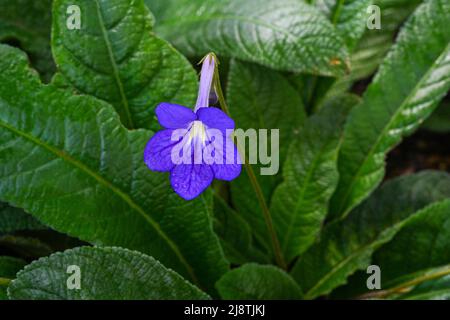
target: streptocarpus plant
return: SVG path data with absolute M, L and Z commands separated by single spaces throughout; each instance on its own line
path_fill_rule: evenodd
M 450 298 L 450 175 L 443 171 L 424 171 L 384 181 L 387 153 L 422 125 L 445 97 L 450 87 L 450 0 L 407 1 L 401 0 L 298 1 L 294 0 L 165 0 L 67 0 L 41 1 L 39 6 L 27 6 L 32 0 L 0 2 L 0 88 L 0 299 L 285 299 L 346 298 L 429 299 Z M 161 133 L 187 127 L 189 141 L 212 142 L 204 137 L 205 128 L 279 130 L 279 172 L 273 175 L 260 175 L 267 162 L 251 163 L 242 149 L 245 170 L 222 171 L 209 165 L 197 172 L 207 176 L 196 186 L 184 174 L 172 188 L 168 178 L 175 170 L 159 149 Z M 223 63 L 205 71 L 196 108 L 195 98 L 199 89 L 194 63 L 209 52 L 215 52 Z M 367 8 L 373 4 L 382 8 L 382 30 L 367 30 Z M 375 265 L 382 271 L 380 291 L 367 288 L 367 267 Z M 36 12 L 53 19 L 46 25 L 34 30 Z M 362 78 L 368 85 L 361 96 L 351 85 Z M 69 27 L 69 20 L 80 18 L 80 28 Z M 207 68 L 216 57 L 210 54 L 203 65 Z M 275 135 L 268 135 L 268 146 L 277 141 Z

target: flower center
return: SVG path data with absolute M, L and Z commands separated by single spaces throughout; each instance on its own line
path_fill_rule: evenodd
M 188 142 L 190 142 L 195 138 L 199 140 L 202 144 L 206 141 L 206 129 L 202 122 L 197 120 L 192 122 L 189 134 L 189 138 Z

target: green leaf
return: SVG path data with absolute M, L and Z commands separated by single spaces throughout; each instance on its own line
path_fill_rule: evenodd
M 186 54 L 192 56 L 202 55 L 212 50 L 221 55 L 261 64 L 275 69 L 326 75 L 341 75 L 348 69 L 347 58 L 347 53 L 344 43 L 328 20 L 316 8 L 301 1 L 293 0 L 250 0 L 244 1 L 224 0 L 220 1 L 212 0 L 172 0 L 168 1 L 146 0 L 150 8 L 155 14 L 158 22 L 156 29 L 157 33 L 167 39 Z
M 252 236 L 252 232 L 250 227 L 245 220 L 222 199 L 218 196 L 214 196 L 214 230 L 217 234 L 220 240 L 226 256 L 231 263 L 238 265 L 253 261 L 264 263 L 269 263 L 268 257 L 254 246 Z
M 68 300 L 140 300 L 209 299 L 207 295 L 183 279 L 180 275 L 164 266 L 152 257 L 145 255 L 141 253 L 120 248 L 110 247 L 97 248 L 93 247 L 80 247 L 60 253 L 56 253 L 47 258 L 42 258 L 30 264 L 17 274 L 17 279 L 12 282 L 7 290 L 11 299 L 22 299 L 45 300 L 49 299 Z M 78 266 L 80 273 L 80 289 L 69 289 L 67 285 L 73 283 L 70 278 L 77 275 L 75 271 L 69 272 L 68 266 Z
M 7 291 L 7 287 L 11 280 L 15 277 L 17 272 L 21 270 L 26 264 L 26 262 L 20 259 L 15 258 L 7 256 L 0 256 L 0 300 L 8 300 Z
M 42 224 L 33 217 L 25 212 L 21 209 L 16 208 L 12 207 L 7 204 L 0 202 L 0 234 L 10 233 L 21 230 L 34 230 L 47 229 Z
M 448 275 L 440 278 L 427 281 L 413 288 L 414 289 L 407 293 L 399 296 L 397 299 L 404 300 L 450 300 L 450 275 Z
M 318 0 L 315 4 L 319 8 L 328 16 L 333 25 L 335 25 L 339 35 L 343 38 L 350 51 L 351 51 L 363 34 L 366 29 L 367 29 L 366 24 L 368 16 L 366 12 L 368 7 L 372 4 L 372 0 Z
M 41 0 L 37 1 L 27 0 L 0 0 L 0 42 L 5 42 L 19 45 L 23 49 L 28 53 L 34 67 L 41 73 L 42 77 L 45 81 L 49 81 L 55 70 L 55 66 L 52 57 L 50 45 L 51 21 L 51 6 L 52 0 Z
M 194 282 L 211 289 L 214 283 L 228 268 L 217 238 L 213 232 L 208 204 L 209 192 L 194 201 L 187 202 L 177 196 L 171 189 L 166 175 L 148 170 L 143 161 L 143 150 L 152 133 L 144 130 L 127 131 L 122 125 L 112 107 L 97 99 L 86 96 L 73 95 L 71 91 L 58 89 L 51 85 L 44 87 L 28 68 L 26 57 L 17 50 L 6 46 L 0 46 L 0 160 L 2 167 L 0 174 L 0 199 L 25 210 L 53 229 L 95 244 L 121 246 L 150 254 L 166 265 Z
M 374 4 L 380 7 L 381 19 L 381 29 L 366 29 L 365 33 L 357 45 L 351 57 L 351 61 L 352 71 L 350 75 L 342 80 L 342 82 L 351 82 L 365 78 L 373 74 L 377 69 L 385 57 L 394 42 L 396 33 L 401 25 L 423 0 L 373 0 Z
M 321 229 L 323 222 L 328 211 L 328 202 L 338 182 L 337 157 L 345 121 L 349 111 L 360 100 L 354 96 L 348 95 L 335 100 L 332 104 L 325 107 L 322 112 L 308 119 L 299 134 L 299 138 L 292 142 L 283 170 L 284 181 L 275 191 L 272 199 L 271 210 L 283 253 L 288 262 L 303 252 L 313 243 Z
M 450 132 L 450 102 L 443 102 L 424 123 L 421 128 L 435 132 L 442 133 L 446 133 Z
M 327 294 L 335 288 L 345 283 L 348 276 L 360 269 L 365 269 L 370 263 L 372 253 L 383 244 L 391 240 L 394 235 L 399 231 L 408 219 L 421 209 L 433 203 L 450 197 L 450 175 L 440 172 L 426 171 L 421 173 L 395 179 L 386 183 L 368 199 L 349 214 L 346 218 L 334 222 L 326 226 L 321 235 L 320 241 L 310 247 L 293 268 L 292 275 L 300 284 L 307 298 L 314 298 L 318 296 Z
M 271 140 L 271 134 L 270 129 L 279 129 L 279 162 L 280 166 L 284 161 L 290 141 L 298 136 L 298 131 L 306 117 L 300 96 L 284 77 L 277 72 L 257 65 L 236 61 L 232 61 L 229 73 L 227 96 L 231 115 L 236 123 L 236 128 L 246 129 L 268 129 L 268 141 L 266 145 L 270 146 Z M 243 172 L 239 177 L 231 183 L 232 200 L 237 210 L 251 226 L 259 240 L 263 243 L 268 239 L 267 231 L 258 201 L 247 174 Z M 267 203 L 269 201 L 273 192 L 279 181 L 279 175 L 260 175 L 260 168 L 269 166 L 257 164 L 252 166 Z M 274 157 L 278 156 L 272 153 Z
M 348 212 L 370 194 L 382 180 L 384 175 L 385 154 L 401 141 L 403 137 L 413 132 L 431 113 L 450 88 L 450 30 L 447 26 L 450 16 L 450 3 L 445 0 L 431 0 L 420 6 L 402 30 L 394 47 L 380 69 L 376 77 L 364 96 L 364 101 L 359 107 L 354 109 L 347 124 L 339 159 L 340 182 L 331 202 L 331 213 L 333 217 L 345 216 Z
M 402 229 L 390 242 L 382 247 L 374 254 L 373 263 L 381 267 L 382 273 L 382 288 L 387 289 L 396 285 L 413 280 L 428 270 L 446 265 L 450 263 L 450 199 L 428 207 L 423 210 L 411 218 Z
M 95 96 L 112 104 L 120 115 L 125 126 L 129 128 L 157 128 L 154 118 L 154 109 L 159 102 L 179 103 L 188 106 L 193 105 L 196 93 L 197 81 L 195 72 L 187 60 L 164 41 L 158 38 L 152 33 L 153 17 L 142 0 L 55 0 L 53 7 L 53 16 L 52 45 L 55 58 L 59 69 L 71 84 L 81 92 Z M 70 30 L 66 27 L 68 16 L 66 12 L 69 5 L 77 5 L 81 8 L 82 26 L 80 30 Z
M 217 282 L 216 286 L 219 293 L 223 299 L 248 300 L 280 300 L 301 299 L 302 295 L 300 288 L 290 276 L 282 270 L 276 267 L 268 265 L 260 265 L 251 263 L 242 266 L 227 273 Z

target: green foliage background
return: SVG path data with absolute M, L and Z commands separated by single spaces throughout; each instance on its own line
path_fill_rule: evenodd
M 421 126 L 441 132 L 449 132 L 448 102 L 441 103 L 450 89 L 450 0 L 164 0 L 0 0 L 0 299 L 314 299 L 319 298 L 450 299 L 450 175 L 443 171 L 425 171 L 384 181 L 387 153 Z M 257 191 L 245 171 L 232 183 L 217 183 L 196 200 L 186 202 L 173 193 L 166 175 L 149 171 L 142 160 L 145 143 L 160 128 L 153 113 L 157 104 L 164 101 L 193 107 L 198 87 L 196 61 L 209 52 L 215 52 L 221 60 L 221 80 L 231 115 L 239 128 L 280 129 L 280 172 L 274 176 L 261 176 L 258 165 L 251 166 L 256 174 Z M 368 291 L 366 267 L 376 264 L 382 269 L 382 290 Z M 75 4 L 81 8 L 81 30 L 67 29 L 67 7 Z M 81 290 L 70 290 L 67 286 L 67 266 L 81 267 Z M 382 28 L 371 30 L 366 27 L 369 5 L 380 7 Z M 361 96 L 351 89 L 360 82 L 369 83 Z

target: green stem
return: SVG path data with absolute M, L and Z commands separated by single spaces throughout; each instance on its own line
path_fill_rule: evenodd
M 262 210 L 266 226 L 269 233 L 274 254 L 277 265 L 284 269 L 287 269 L 287 266 L 283 258 L 280 245 L 273 225 L 273 221 L 262 191 L 252 168 L 245 156 L 245 152 L 238 150 L 238 151 L 244 160 L 244 165 L 252 186 L 255 192 L 260 206 Z M 214 88 L 218 98 L 221 107 L 224 112 L 229 116 L 230 116 L 229 110 L 224 97 L 218 73 L 218 61 L 216 57 L 216 70 L 214 74 Z
M 0 276 L 0 286 L 8 286 L 12 280 L 7 278 L 1 278 Z

